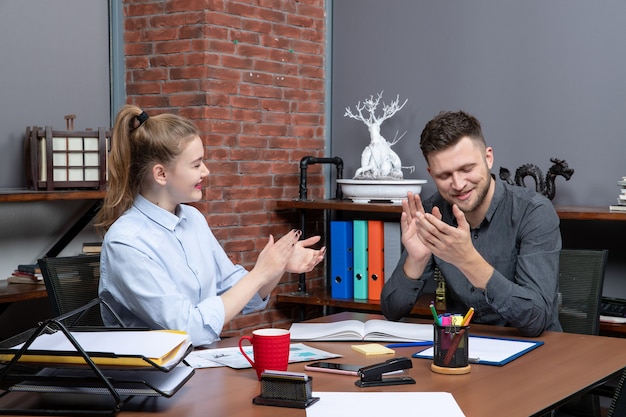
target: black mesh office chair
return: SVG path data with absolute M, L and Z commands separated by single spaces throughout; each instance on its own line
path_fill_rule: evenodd
M 624 386 L 626 383 L 626 368 L 622 373 L 621 377 L 617 386 L 608 412 L 607 417 L 619 417 L 626 416 L 626 391 Z
M 595 335 L 599 334 L 600 305 L 608 251 L 601 250 L 563 249 L 560 255 L 559 278 L 559 291 L 561 295 L 561 301 L 559 317 L 564 332 Z
M 67 313 L 83 306 L 92 300 L 98 297 L 98 288 L 100 276 L 100 254 L 84 255 L 65 257 L 47 257 L 38 260 L 51 304 L 52 310 L 55 317 Z M 103 324 L 100 314 L 100 305 L 98 304 L 83 315 L 76 322 L 71 319 L 63 324 L 74 326 L 102 326 Z
M 593 335 L 599 335 L 600 305 L 608 251 L 601 250 L 564 249 L 560 253 L 559 276 L 559 291 L 561 298 L 561 303 L 559 313 L 559 319 L 564 332 Z M 569 415 L 591 417 L 597 417 L 601 416 L 599 396 L 588 394 L 566 404 L 559 410 Z

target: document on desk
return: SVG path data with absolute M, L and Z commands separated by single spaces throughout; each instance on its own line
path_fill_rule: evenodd
M 236 369 L 252 368 L 250 364 L 241 353 L 238 347 L 229 347 L 227 348 L 205 349 L 196 350 L 190 353 L 186 358 L 186 362 L 191 366 L 195 368 L 202 368 L 226 366 Z M 290 346 L 289 363 L 329 359 L 334 358 L 341 357 L 342 355 L 337 354 L 314 348 L 301 343 L 292 343 Z M 254 360 L 253 350 L 252 346 L 245 346 L 244 350 L 248 356 Z
M 487 337 L 481 336 L 469 336 L 468 342 L 470 363 L 474 363 L 490 365 L 502 366 L 540 346 L 545 342 L 537 340 L 525 340 Z M 433 347 L 414 354 L 411 356 L 418 358 L 432 359 L 433 355 Z
M 405 415 L 413 417 L 430 417 L 435 416 L 458 417 L 466 417 L 451 393 L 441 392 L 371 392 L 313 392 L 312 397 L 320 397 L 320 400 L 310 406 L 306 410 L 306 417 L 378 417 L 388 415 Z
M 601 315 L 600 318 L 600 322 L 613 323 L 623 324 L 626 323 L 626 317 L 618 317 Z
M 105 330 L 107 331 L 76 331 L 70 333 L 81 347 L 97 365 L 130 366 L 154 366 L 149 362 L 162 367 L 171 367 L 182 361 L 191 345 L 190 337 L 184 332 L 167 330 L 159 331 Z M 20 360 L 24 362 L 75 364 L 85 364 L 84 360 L 64 333 L 59 331 L 49 334 L 42 334 L 34 340 Z M 0 361 L 9 361 L 24 344 L 20 344 L 4 351 L 0 356 Z

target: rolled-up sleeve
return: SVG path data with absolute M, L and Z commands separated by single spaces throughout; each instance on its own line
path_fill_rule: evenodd
M 408 255 L 405 250 L 402 254 L 398 263 L 390 278 L 386 280 L 381 293 L 381 308 L 384 315 L 387 319 L 396 321 L 409 314 L 416 302 L 422 292 L 425 283 L 432 274 L 425 274 L 419 279 L 412 279 L 406 276 L 403 266 Z

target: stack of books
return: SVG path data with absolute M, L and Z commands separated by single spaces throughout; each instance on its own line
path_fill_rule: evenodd
M 84 242 L 82 246 L 82 253 L 85 254 L 97 254 L 101 252 L 101 250 L 102 242 Z
M 43 277 L 40 269 L 37 264 L 19 264 L 10 277 L 6 278 L 9 283 L 16 283 L 39 284 L 44 284 Z
M 617 182 L 620 189 L 620 193 L 617 198 L 617 205 L 610 205 L 609 208 L 610 211 L 622 211 L 626 212 L 626 175 L 622 179 Z

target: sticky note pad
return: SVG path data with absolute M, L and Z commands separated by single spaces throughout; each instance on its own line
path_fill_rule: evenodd
M 378 355 L 391 354 L 395 354 L 395 351 L 380 344 L 374 343 L 370 343 L 372 344 L 351 345 L 352 349 L 360 353 L 367 355 Z

